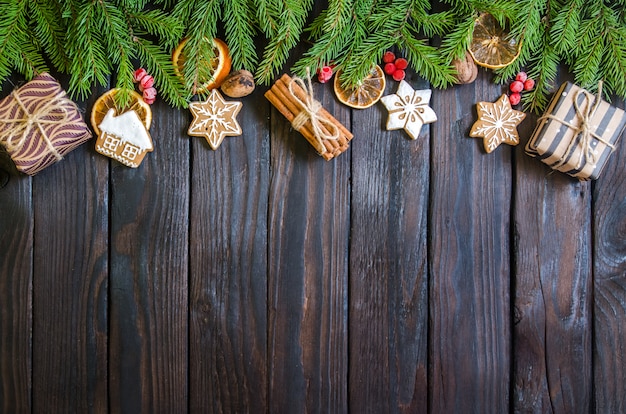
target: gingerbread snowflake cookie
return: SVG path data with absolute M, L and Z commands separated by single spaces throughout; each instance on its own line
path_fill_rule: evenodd
M 436 113 L 428 106 L 431 95 L 431 90 L 414 90 L 406 81 L 402 80 L 399 85 L 397 92 L 394 94 L 382 97 L 381 101 L 387 109 L 389 113 L 387 124 L 387 130 L 393 130 L 404 129 L 411 138 L 415 140 L 418 136 L 423 125 L 435 122 L 437 119 Z
M 473 125 L 469 134 L 472 137 L 482 137 L 486 152 L 489 153 L 493 151 L 502 143 L 515 146 L 519 143 L 519 136 L 517 127 L 526 116 L 523 112 L 512 109 L 508 96 L 504 94 L 494 103 L 488 102 L 479 102 L 477 105 L 478 119 Z
M 242 130 L 236 119 L 236 117 L 242 106 L 242 102 L 225 101 L 220 93 L 214 88 L 209 95 L 206 101 L 202 102 L 193 102 L 188 105 L 194 117 L 188 131 L 189 136 L 200 136 L 205 138 L 214 151 L 218 148 L 226 136 L 236 136 L 241 135 Z

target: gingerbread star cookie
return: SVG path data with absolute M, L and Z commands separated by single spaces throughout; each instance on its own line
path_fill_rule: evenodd
M 394 94 L 382 97 L 381 101 L 387 109 L 389 113 L 387 124 L 387 130 L 391 130 L 404 129 L 411 138 L 415 140 L 419 135 L 421 129 L 424 124 L 435 122 L 437 119 L 435 112 L 428 106 L 431 95 L 431 90 L 414 90 L 406 81 L 402 80 L 399 85 L 397 92 Z
M 236 117 L 242 106 L 242 102 L 225 101 L 220 93 L 214 88 L 209 95 L 206 101 L 202 102 L 193 102 L 188 105 L 194 117 L 188 131 L 189 136 L 204 136 L 212 149 L 215 150 L 220 146 L 225 136 L 236 136 L 241 135 L 242 130 L 236 119 Z
M 526 114 L 520 111 L 512 109 L 507 95 L 503 94 L 495 103 L 485 102 L 479 102 L 477 105 L 478 119 L 473 125 L 469 134 L 472 137 L 482 137 L 486 152 L 489 153 L 494 150 L 502 143 L 515 146 L 519 143 L 519 135 L 517 129 L 517 125 L 525 118 Z

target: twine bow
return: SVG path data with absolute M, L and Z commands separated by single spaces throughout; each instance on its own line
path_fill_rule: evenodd
M 588 92 L 582 89 L 578 90 L 573 99 L 573 105 L 580 124 L 576 126 L 551 114 L 541 117 L 540 120 L 549 118 L 557 121 L 574 130 L 574 135 L 569 144 L 562 158 L 553 168 L 558 168 L 562 166 L 566 163 L 567 159 L 566 155 L 570 153 L 576 144 L 576 137 L 581 136 L 577 144 L 581 149 L 576 167 L 576 170 L 580 168 L 584 160 L 588 161 L 590 166 L 595 168 L 598 160 L 597 155 L 592 146 L 592 138 L 602 143 L 613 150 L 615 146 L 591 130 L 591 120 L 601 102 L 602 84 L 599 80 L 597 96 L 594 96 Z M 580 95 L 584 95 L 584 109 L 578 103 L 578 99 Z
M 34 113 L 30 113 L 20 98 L 18 93 L 14 91 L 11 95 L 23 113 L 22 117 L 8 118 L 0 118 L 0 121 L 12 125 L 8 128 L 0 132 L 0 141 L 8 151 L 20 151 L 26 143 L 33 128 L 37 128 L 40 132 L 43 139 L 47 147 L 55 157 L 58 162 L 63 158 L 53 145 L 43 125 L 55 125 L 67 122 L 70 115 L 64 106 L 67 102 L 71 102 L 62 91 L 58 93 L 50 99 Z
M 337 140 L 340 136 L 340 130 L 334 123 L 322 116 L 319 112 L 322 106 L 318 100 L 314 100 L 309 67 L 307 69 L 307 83 L 302 79 L 298 77 L 294 77 L 288 85 L 289 91 L 296 102 L 302 107 L 302 111 L 293 119 L 291 123 L 294 129 L 298 130 L 303 127 L 306 122 L 310 121 L 313 134 L 319 144 L 322 153 L 327 152 L 322 140 Z M 305 91 L 305 99 L 303 100 L 298 97 L 295 91 L 295 85 L 299 86 Z

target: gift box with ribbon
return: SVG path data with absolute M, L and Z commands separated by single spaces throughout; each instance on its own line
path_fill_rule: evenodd
M 538 158 L 552 168 L 570 175 L 581 180 L 593 180 L 598 178 L 610 155 L 615 148 L 626 124 L 626 112 L 613 106 L 601 99 L 602 83 L 599 84 L 597 96 L 569 82 L 562 84 L 550 103 L 546 112 L 539 120 L 532 136 L 525 147 L 527 153 Z
M 91 138 L 91 132 L 83 120 L 76 104 L 68 98 L 58 81 L 45 72 L 25 84 L 0 101 L 0 144 L 9 155 L 17 170 L 29 175 L 33 175 L 62 159 L 65 155 Z

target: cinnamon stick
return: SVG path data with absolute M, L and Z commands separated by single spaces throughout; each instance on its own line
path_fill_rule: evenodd
M 309 126 L 306 125 L 298 131 L 304 136 L 306 140 L 310 143 L 321 156 L 328 160 L 334 156 L 332 149 L 324 145 L 324 147 L 320 147 L 320 143 L 315 137 Z M 265 96 L 270 102 L 289 122 L 292 122 L 296 115 L 289 108 L 277 94 L 271 89 L 265 93 Z
M 275 83 L 276 91 L 275 91 L 288 105 L 292 105 L 294 114 L 299 114 L 302 110 L 300 104 L 296 103 L 287 85 L 279 80 Z M 325 144 L 327 141 L 331 147 L 330 150 L 332 151 L 341 145 L 335 140 L 324 140 Z M 326 134 L 331 135 L 327 128 L 323 125 L 321 125 L 322 129 Z M 310 123 L 308 122 L 304 125 L 309 125 Z
M 323 107 L 320 110 L 321 114 L 332 122 L 342 131 L 346 138 L 348 142 L 353 138 L 353 134 L 331 114 Z M 294 90 L 299 99 L 304 100 L 306 93 L 300 86 L 296 84 Z M 289 75 L 285 74 L 279 79 L 286 85 L 289 85 L 292 79 Z
M 292 88 L 293 92 L 289 89 L 292 79 L 286 74 L 279 78 L 274 84 L 265 94 L 266 97 L 279 112 L 291 123 L 303 110 L 302 103 L 298 99 L 305 102 L 309 97 L 304 89 L 296 83 Z M 328 160 L 344 152 L 349 146 L 349 142 L 353 137 L 352 133 L 345 128 L 344 126 L 321 106 L 317 115 L 334 124 L 339 130 L 338 139 L 319 139 L 315 134 L 310 120 L 306 121 L 299 131 L 324 159 Z M 323 124 L 320 126 L 325 134 L 332 135 L 328 127 Z

